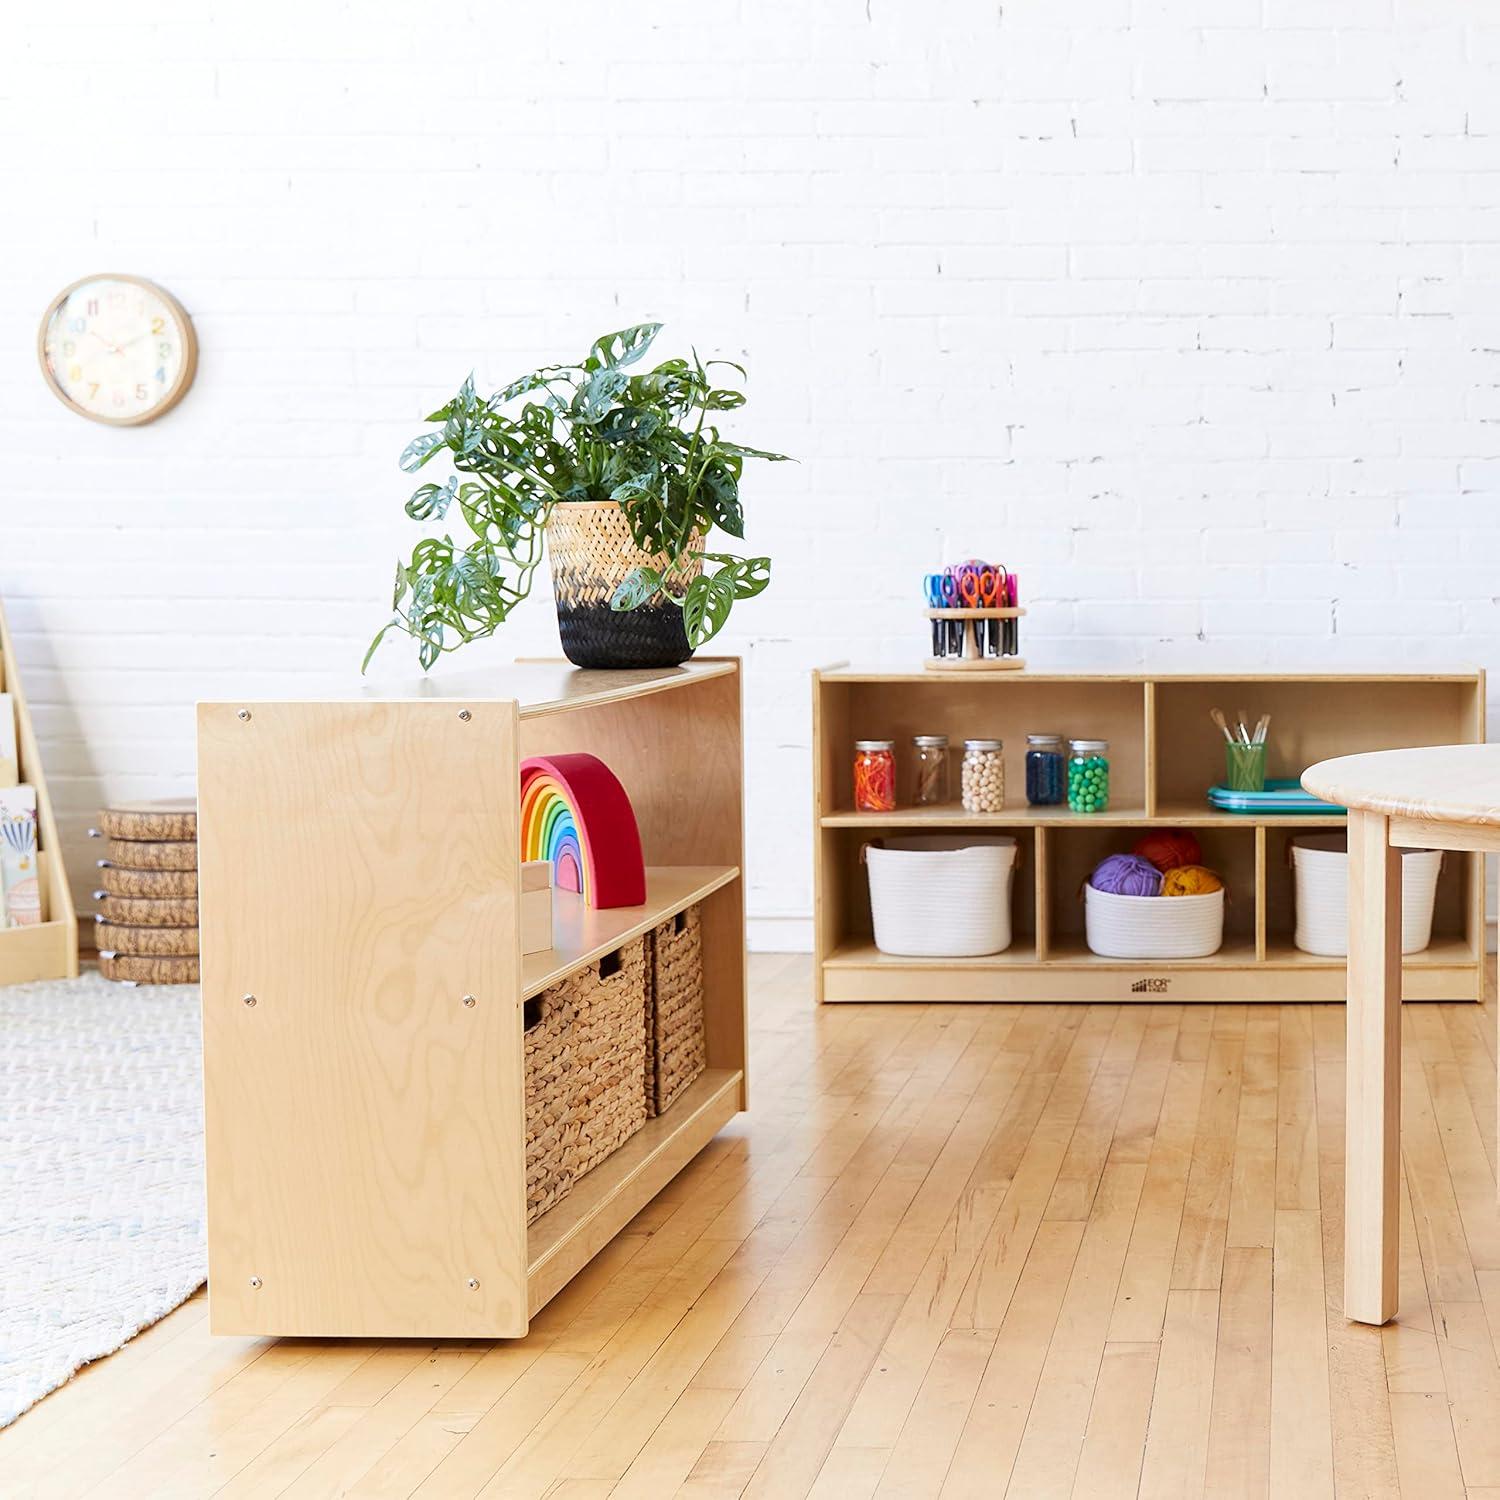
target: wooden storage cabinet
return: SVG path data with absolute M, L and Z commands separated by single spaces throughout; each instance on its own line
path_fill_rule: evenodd
M 603 673 L 528 663 L 496 678 L 458 675 L 422 683 L 410 697 L 331 702 L 224 702 L 199 705 L 199 817 L 211 1326 L 218 1333 L 366 1337 L 504 1337 L 525 1334 L 529 1320 L 745 1103 L 742 749 L 739 664 L 705 660 L 672 671 Z M 695 903 L 702 914 L 707 1070 L 528 1228 L 525 1197 L 523 1033 L 525 1000 Z M 519 762 L 526 756 L 585 749 L 606 760 L 632 795 L 646 856 L 648 901 L 641 907 L 591 911 L 569 892 L 554 892 L 553 948 L 520 954 Z
M 817 996 L 824 1001 L 1039 1000 L 1343 1000 L 1345 962 L 1303 953 L 1293 945 L 1292 875 L 1286 848 L 1296 833 L 1343 827 L 1343 815 L 1245 815 L 1215 812 L 1204 799 L 1208 784 L 1222 779 L 1223 739 L 1208 717 L 1210 705 L 1272 714 L 1268 775 L 1288 777 L 1331 755 L 1426 744 L 1483 742 L 1485 735 L 1485 682 L 1480 670 L 1400 674 L 956 674 L 863 672 L 840 666 L 813 674 Z M 1014 943 L 1002 954 L 967 959 L 895 958 L 875 950 L 861 847 L 872 839 L 905 833 L 960 830 L 1012 834 L 1021 849 L 1013 893 Z M 1212 958 L 1143 962 L 1099 958 L 1088 950 L 1083 931 L 1082 883 L 1103 854 L 1128 848 L 1142 830 L 1171 825 L 1191 827 L 1230 889 L 1223 948 Z M 969 814 L 957 803 L 876 814 L 853 811 L 852 744 L 857 737 L 897 740 L 899 801 L 909 803 L 910 738 L 947 733 L 956 758 L 965 737 L 1004 739 L 1007 806 L 995 814 Z M 1450 854 L 1440 878 L 1432 944 L 1404 965 L 1404 994 L 1411 999 L 1482 999 L 1485 963 L 1484 862 L 1476 855 Z M 1025 736 L 1051 732 L 1110 740 L 1111 802 L 1105 814 L 1075 815 L 1067 807 L 1031 809 L 1025 801 Z

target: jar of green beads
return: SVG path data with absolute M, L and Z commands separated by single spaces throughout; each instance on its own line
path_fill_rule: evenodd
M 1107 740 L 1091 739 L 1075 739 L 1070 741 L 1070 752 L 1068 770 L 1068 804 L 1071 812 L 1087 814 L 1102 812 L 1108 809 L 1110 772 L 1108 756 L 1109 744 Z

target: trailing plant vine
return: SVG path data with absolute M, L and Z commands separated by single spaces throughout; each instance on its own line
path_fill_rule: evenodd
M 662 595 L 682 607 L 688 641 L 695 649 L 723 628 L 735 603 L 760 593 L 769 583 L 770 559 L 702 549 L 702 540 L 714 527 L 739 540 L 745 531 L 739 484 L 746 459 L 788 461 L 783 455 L 730 442 L 719 431 L 718 416 L 746 403 L 741 390 L 716 384 L 711 369 L 746 372 L 732 361 L 675 358 L 633 374 L 663 325 L 646 323 L 600 337 L 580 364 L 543 366 L 485 398 L 476 392 L 471 375 L 451 400 L 427 418 L 441 426 L 414 439 L 401 455 L 401 469 L 413 474 L 446 453 L 454 471 L 444 482 L 424 481 L 405 504 L 406 514 L 419 522 L 446 521 L 456 508 L 470 534 L 459 542 L 450 534 L 424 537 L 396 572 L 392 617 L 376 635 L 364 657 L 365 667 L 387 632 L 394 630 L 414 637 L 423 669 L 467 642 L 493 634 L 530 592 L 550 511 L 559 502 L 619 501 L 635 542 L 645 553 L 667 555 L 667 574 L 686 558 L 701 557 L 704 567 L 679 596 L 667 588 L 663 571 L 639 566 L 616 589 L 611 607 L 630 611 Z

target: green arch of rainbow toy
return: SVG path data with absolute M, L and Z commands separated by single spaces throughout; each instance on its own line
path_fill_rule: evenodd
M 551 861 L 555 886 L 579 893 L 588 905 L 600 909 L 644 904 L 646 888 L 641 842 L 634 811 L 624 787 L 605 763 L 586 752 L 527 758 L 521 765 L 521 859 Z

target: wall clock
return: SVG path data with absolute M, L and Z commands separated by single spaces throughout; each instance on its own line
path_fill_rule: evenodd
M 144 278 L 120 274 L 102 274 L 84 277 L 63 290 L 52 302 L 42 320 L 38 338 L 39 358 L 47 384 L 69 409 L 98 422 L 122 426 L 142 424 L 163 415 L 180 400 L 193 380 L 197 356 L 196 335 L 185 308 L 168 292 Z

